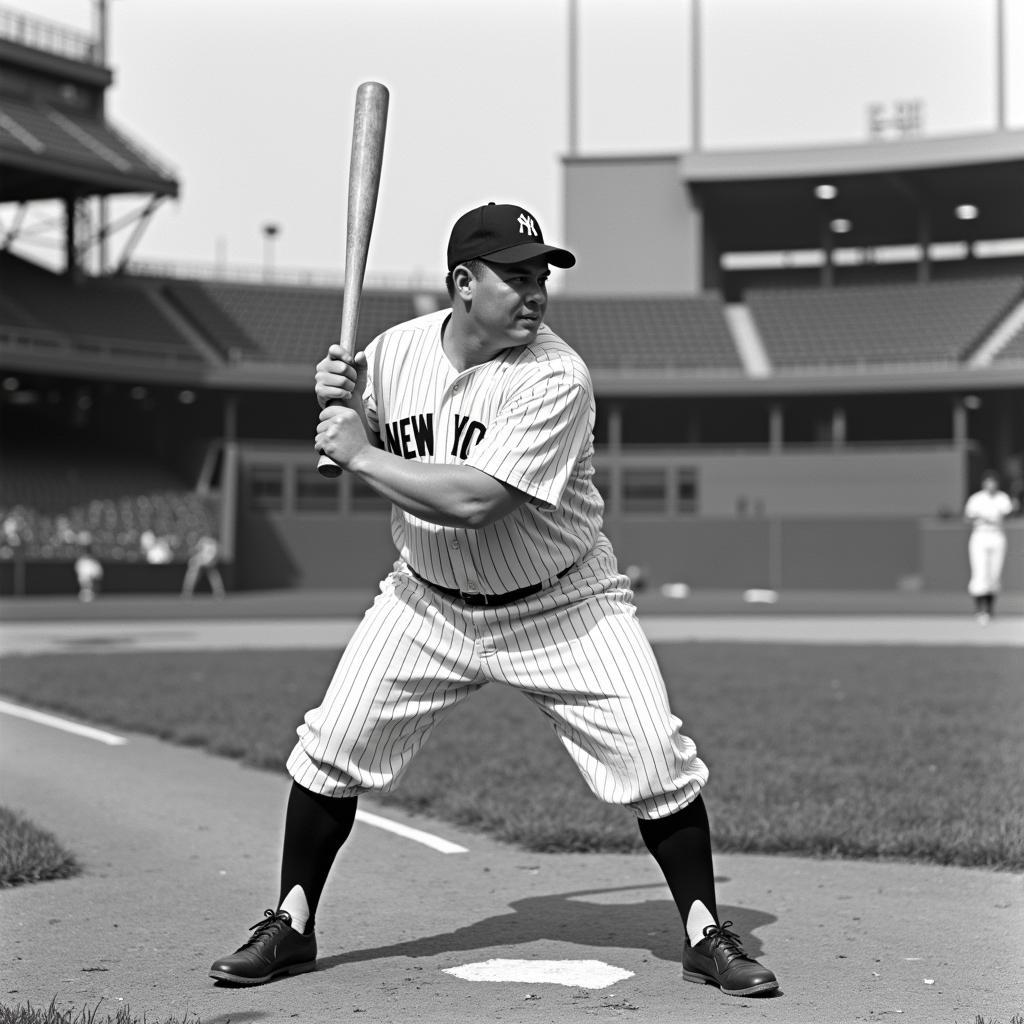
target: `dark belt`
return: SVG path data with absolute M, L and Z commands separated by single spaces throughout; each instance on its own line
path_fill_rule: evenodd
M 456 588 L 445 587 L 426 579 L 409 566 L 409 573 L 419 581 L 432 589 L 451 597 L 458 598 L 471 605 L 478 606 L 502 606 L 536 594 L 545 589 L 553 581 L 547 581 L 497 595 L 464 592 Z M 554 579 L 559 579 L 565 576 L 574 566 L 570 566 L 555 575 Z

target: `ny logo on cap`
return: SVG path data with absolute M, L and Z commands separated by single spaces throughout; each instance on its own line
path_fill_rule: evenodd
M 538 233 L 533 218 L 529 216 L 525 213 L 521 213 L 518 218 L 519 234 L 525 234 L 536 237 Z

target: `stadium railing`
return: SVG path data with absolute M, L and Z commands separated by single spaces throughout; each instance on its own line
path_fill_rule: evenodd
M 181 346 L 163 344 L 155 342 L 138 342 L 122 338 L 110 338 L 87 335 L 69 335 L 62 332 L 41 328 L 0 326 L 0 352 L 52 352 L 57 351 L 137 363 L 171 363 L 188 365 L 200 362 L 201 358 L 197 353 Z
M 87 34 L 48 20 L 9 9 L 0 8 L 0 38 L 31 48 L 43 50 L 71 60 L 99 64 L 96 42 Z

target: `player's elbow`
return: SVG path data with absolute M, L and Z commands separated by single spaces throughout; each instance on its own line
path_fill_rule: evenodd
M 507 515 L 527 499 L 527 494 L 476 470 L 467 470 L 465 479 L 460 479 L 450 492 L 451 510 L 457 522 L 452 524 L 464 529 L 477 530 L 491 525 Z
M 506 511 L 499 507 L 500 503 L 486 499 L 476 498 L 470 498 L 463 502 L 459 512 L 460 524 L 462 528 L 470 530 L 477 530 L 488 526 L 497 521 L 505 515 Z
M 506 516 L 524 500 L 525 496 L 509 489 L 501 493 L 494 493 L 466 497 L 460 504 L 460 526 L 465 529 L 476 530 L 489 526 Z

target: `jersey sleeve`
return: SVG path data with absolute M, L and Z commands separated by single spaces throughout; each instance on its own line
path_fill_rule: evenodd
M 588 382 L 576 375 L 546 375 L 502 406 L 481 442 L 471 450 L 465 463 L 529 495 L 540 508 L 550 512 L 557 507 L 577 461 L 591 435 L 593 402 Z
M 367 379 L 363 395 L 363 404 L 368 424 L 375 433 L 380 434 L 378 410 L 376 373 L 379 361 L 378 350 L 382 339 L 378 336 L 366 346 Z

